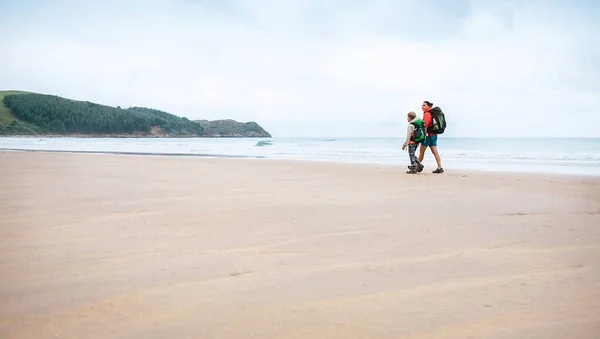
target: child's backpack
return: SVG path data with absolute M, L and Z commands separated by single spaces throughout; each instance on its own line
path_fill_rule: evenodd
M 433 107 L 430 112 L 432 116 L 432 124 L 427 130 L 428 133 L 433 134 L 443 134 L 446 128 L 447 124 L 445 116 L 441 109 L 438 107 Z
M 412 122 L 410 123 L 414 126 L 414 130 L 410 139 L 416 143 L 421 143 L 425 140 L 426 134 L 426 130 L 424 121 L 420 119 L 419 119 Z

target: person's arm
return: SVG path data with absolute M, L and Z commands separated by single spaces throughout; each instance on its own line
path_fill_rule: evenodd
M 404 144 L 404 146 L 408 145 L 410 143 L 410 139 L 412 135 L 412 133 L 414 128 L 412 124 L 408 124 L 407 129 L 407 133 L 406 138 Z

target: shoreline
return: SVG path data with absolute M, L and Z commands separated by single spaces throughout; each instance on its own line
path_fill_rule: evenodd
M 348 136 L 335 137 L 323 136 L 311 136 L 307 137 L 297 136 L 284 137 L 268 136 L 186 136 L 139 135 L 124 135 L 120 136 L 110 135 L 86 135 L 82 134 L 66 135 L 43 135 L 0 135 L 0 138 L 79 138 L 113 138 L 117 139 L 124 138 L 166 138 L 170 139 L 185 138 L 210 138 L 221 139 L 234 138 L 232 139 L 240 138 L 257 139 L 264 138 L 287 139 L 304 139 L 327 140 L 331 139 L 335 140 L 342 139 L 395 139 L 403 141 L 404 137 L 399 135 L 379 136 L 350 137 Z M 600 137 L 592 137 L 588 136 L 576 137 L 512 137 L 508 136 L 502 137 L 487 136 L 467 137 L 463 137 L 445 136 L 444 139 L 471 140 L 506 140 L 510 141 L 521 140 L 532 141 L 541 140 L 600 140 Z
M 0 148 L 0 152 L 4 151 L 11 152 L 30 152 L 37 153 L 35 152 L 46 153 L 69 153 L 78 154 L 119 155 L 144 156 L 162 156 L 185 157 L 210 158 L 229 158 L 252 159 L 266 159 L 266 157 L 258 156 L 227 155 L 219 154 L 208 154 L 176 153 L 147 152 L 134 152 L 112 151 L 89 151 L 67 150 L 46 150 L 24 149 L 20 149 Z
M 269 136 L 221 136 L 213 135 L 209 136 L 183 135 L 179 136 L 163 135 L 82 135 L 77 134 L 73 135 L 0 135 L 0 138 L 47 138 L 51 139 L 56 138 L 71 138 L 94 139 L 145 139 L 143 138 L 152 139 L 188 139 L 186 138 L 195 139 L 211 138 L 218 139 L 233 139 L 246 138 L 250 139 L 273 138 Z
M 262 156 L 217 154 L 205 153 L 200 153 L 196 154 L 190 153 L 143 152 L 109 151 L 92 151 L 70 150 L 48 150 L 26 149 L 0 148 L 0 153 L 5 152 L 53 153 L 74 154 L 106 155 L 119 156 L 154 157 L 161 157 L 211 159 L 222 159 L 259 160 L 306 163 L 331 165 L 368 166 L 398 168 L 402 169 L 406 167 L 406 164 L 345 161 L 308 159 L 290 159 Z M 588 173 L 567 173 L 537 170 L 520 170 L 484 169 L 460 168 L 450 169 L 450 172 L 459 173 L 485 173 L 539 175 L 546 175 L 588 178 L 600 178 L 600 172 Z M 426 171 L 418 175 L 430 174 Z M 448 168 L 445 167 L 446 172 L 442 176 L 448 173 Z

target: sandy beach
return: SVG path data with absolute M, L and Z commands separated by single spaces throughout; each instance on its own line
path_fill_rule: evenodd
M 403 167 L 252 160 L 13 152 L 0 152 L 0 338 L 475 338 L 600 338 L 600 178 L 512 173 L 478 173 L 447 170 L 446 174 L 407 176 Z

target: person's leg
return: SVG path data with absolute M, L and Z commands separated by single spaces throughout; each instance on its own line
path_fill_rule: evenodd
M 418 159 L 420 163 L 422 163 L 424 159 L 425 152 L 428 146 L 428 142 L 427 137 L 425 141 L 420 147 L 420 151 Z
M 413 168 L 417 169 L 422 166 L 421 165 L 421 164 L 417 158 L 416 152 L 417 154 L 417 147 L 420 145 L 415 144 L 411 144 L 409 145 L 408 146 L 408 155 L 410 159 L 410 164 Z
M 441 158 L 439 154 L 437 146 L 431 146 L 430 149 L 434 156 L 437 163 L 437 168 L 440 169 L 442 168 Z
M 441 160 L 437 146 L 437 135 L 430 137 L 430 147 L 431 151 L 433 154 L 437 163 L 437 169 L 432 173 L 443 173 L 443 169 L 442 165 Z
M 410 171 L 407 173 L 415 173 L 419 170 L 421 166 L 419 161 L 418 160 L 416 155 L 416 151 L 418 146 L 417 144 L 410 144 L 408 147 L 408 151 L 411 164 L 409 167 Z
M 414 164 L 413 164 L 418 172 L 422 172 L 423 170 L 423 166 L 416 155 L 416 153 L 419 148 L 420 151 L 419 144 L 414 144 L 414 153 L 412 154 L 415 154 L 414 159 Z

